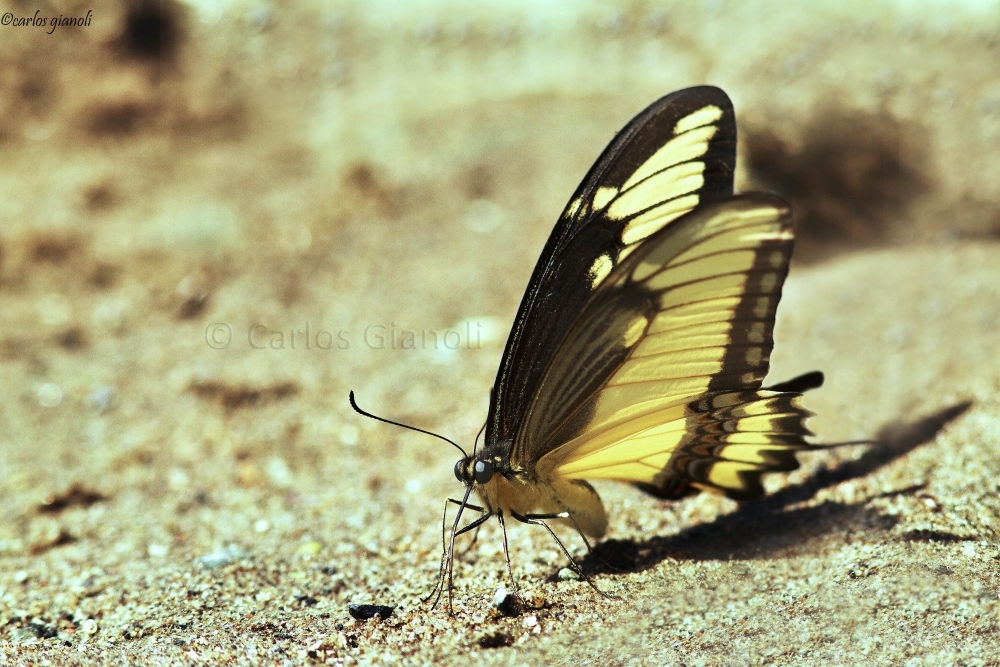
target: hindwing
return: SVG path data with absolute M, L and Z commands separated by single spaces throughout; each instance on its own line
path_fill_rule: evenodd
M 737 498 L 756 494 L 761 472 L 787 469 L 795 462 L 791 452 L 806 447 L 803 421 L 807 414 L 796 401 L 799 394 L 759 391 L 769 365 L 775 313 L 792 250 L 792 216 L 787 203 L 772 195 L 750 194 L 698 208 L 645 240 L 607 276 L 569 329 L 540 379 L 511 452 L 511 464 L 544 477 L 582 479 L 607 477 L 634 482 L 668 496 L 679 482 L 724 490 Z

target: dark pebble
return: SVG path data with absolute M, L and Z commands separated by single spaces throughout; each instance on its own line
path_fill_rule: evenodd
M 503 631 L 482 636 L 478 641 L 479 646 L 486 649 L 499 648 L 511 645 L 513 642 L 513 638 Z
M 352 604 L 349 604 L 349 612 L 352 617 L 358 620 L 367 620 L 377 616 L 384 620 L 390 617 L 394 610 L 394 606 L 363 604 Z
M 38 623 L 30 623 L 27 628 L 39 638 L 48 639 L 57 637 L 58 631 L 54 628 Z

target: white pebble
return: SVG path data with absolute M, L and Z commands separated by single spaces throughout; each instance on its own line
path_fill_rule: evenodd
M 63 393 L 61 389 L 58 385 L 51 383 L 47 383 L 40 386 L 37 391 L 37 399 L 40 405 L 44 407 L 55 407 L 60 403 L 63 397 Z
M 493 603 L 494 607 L 499 609 L 506 603 L 508 596 L 508 592 L 504 584 L 501 583 L 497 589 L 495 593 Z
M 357 426 L 352 424 L 344 424 L 340 430 L 340 440 L 342 444 L 349 446 L 353 446 L 357 444 L 359 439 L 359 430 Z

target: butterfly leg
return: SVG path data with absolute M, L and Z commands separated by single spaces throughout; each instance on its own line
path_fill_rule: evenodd
M 481 526 L 481 522 L 476 524 L 476 530 L 468 546 L 462 553 L 464 555 L 469 553 L 478 540 L 479 530 Z M 467 504 L 466 507 L 479 512 L 487 512 L 484 508 L 471 504 Z M 448 498 L 446 502 L 446 507 L 448 502 L 456 504 L 461 504 L 461 501 L 455 500 L 457 499 Z M 442 521 L 442 544 L 444 547 L 444 521 Z M 466 531 L 464 530 L 458 532 L 459 534 Z
M 502 532 L 502 543 L 508 574 L 511 584 L 512 591 L 519 604 L 525 608 L 534 608 L 527 603 L 521 595 L 512 571 L 511 558 L 510 560 L 506 528 L 502 510 L 498 510 L 496 514 L 501 526 Z
M 592 546 L 586 536 L 573 517 L 570 514 L 567 518 L 572 522 L 575 529 L 588 550 L 588 554 L 594 557 L 611 570 L 618 572 L 627 572 L 627 570 L 614 566 L 593 550 Z
M 621 600 L 618 596 L 604 592 L 584 573 L 582 569 L 569 552 L 563 543 L 545 521 L 551 519 L 572 519 L 572 517 L 568 512 L 564 512 L 548 514 L 536 514 L 520 515 L 511 511 L 512 517 L 523 523 L 533 525 L 540 525 L 545 528 L 558 545 L 571 564 L 574 570 L 584 581 L 600 595 L 607 599 L 612 599 Z M 587 544 L 589 550 L 590 546 Z
M 486 509 L 476 505 L 466 502 L 464 506 L 474 511 L 483 512 L 487 511 Z M 448 498 L 445 504 L 450 503 L 458 505 L 462 505 L 462 502 L 456 499 Z
M 456 518 L 452 531 L 447 553 L 448 591 L 448 602 L 449 614 L 452 613 L 453 568 L 454 558 L 454 544 L 456 537 L 470 530 L 477 528 L 493 515 L 491 513 L 484 510 L 482 515 L 459 530 L 456 530 L 461 514 L 461 508 L 460 506 L 459 514 Z
M 471 552 L 472 548 L 474 547 L 478 540 L 479 530 L 481 527 L 481 525 L 477 525 L 472 537 L 467 547 L 462 553 L 463 556 Z
M 467 489 L 462 501 L 458 502 L 459 508 L 454 520 L 450 535 L 450 539 L 443 551 L 442 566 L 439 572 L 438 584 L 432 592 L 434 599 L 430 609 L 434 609 L 439 601 L 444 588 L 445 571 L 447 575 L 448 605 L 449 614 L 452 614 L 452 584 L 454 544 L 463 510 L 469 506 L 467 501 L 473 490 L 471 484 Z M 442 524 L 444 526 L 447 512 L 448 500 L 444 505 Z M 430 596 L 422 601 L 426 602 Z
M 439 573 L 436 584 L 430 593 L 426 597 L 422 598 L 421 602 L 426 603 L 433 597 L 440 595 L 441 584 L 444 578 L 444 569 L 447 552 L 446 527 L 446 514 L 449 503 L 461 506 L 461 501 L 449 497 L 444 503 L 442 515 L 441 528 L 442 555 L 439 567 Z M 485 509 L 475 505 L 469 504 L 464 505 L 474 511 L 485 512 Z M 478 535 L 478 528 L 482 522 L 476 525 L 477 530 L 475 535 Z M 464 529 L 457 534 L 465 533 Z M 436 606 L 437 600 L 436 598 L 433 606 Z
M 443 579 L 445 562 L 447 552 L 446 545 L 446 516 L 449 502 L 455 502 L 454 499 L 448 498 L 444 503 L 442 515 L 441 526 L 442 555 L 439 566 L 439 573 L 434 587 L 430 593 L 420 601 L 426 604 L 434 595 L 440 596 L 440 590 Z M 432 607 L 437 605 L 438 598 L 436 597 Z

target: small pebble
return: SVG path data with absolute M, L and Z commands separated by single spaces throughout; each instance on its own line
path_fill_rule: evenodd
M 340 440 L 342 444 L 349 446 L 354 446 L 358 444 L 360 433 L 358 427 L 352 424 L 345 424 L 340 430 Z
M 231 545 L 224 549 L 208 554 L 197 559 L 200 562 L 206 567 L 210 569 L 214 569 L 228 564 L 235 560 L 243 557 L 247 554 L 235 545 Z
M 302 544 L 297 550 L 297 554 L 306 559 L 313 558 L 321 551 L 322 547 L 321 543 L 314 541 L 309 541 Z
M 115 397 L 116 392 L 114 387 L 104 385 L 100 385 L 88 394 L 86 398 L 86 402 L 88 406 L 99 411 L 104 411 L 110 407 Z
M 47 383 L 40 386 L 37 391 L 37 399 L 39 404 L 43 407 L 55 407 L 62 401 L 63 393 L 61 389 L 58 385 L 51 383 Z
M 560 569 L 557 576 L 560 581 L 575 581 L 581 579 L 580 575 L 574 570 L 565 566 L 564 568 Z
M 509 646 L 513 643 L 513 638 L 508 634 L 501 631 L 498 631 L 494 633 L 482 636 L 478 641 L 479 646 L 486 649 L 498 648 L 502 647 Z
M 352 617 L 358 620 L 367 620 L 377 616 L 384 621 L 391 616 L 395 608 L 394 606 L 366 604 L 359 604 L 351 603 L 349 606 L 349 612 Z
M 517 597 L 508 592 L 504 584 L 500 584 L 495 593 L 493 601 L 493 606 L 502 614 L 506 616 L 516 616 L 518 611 Z

